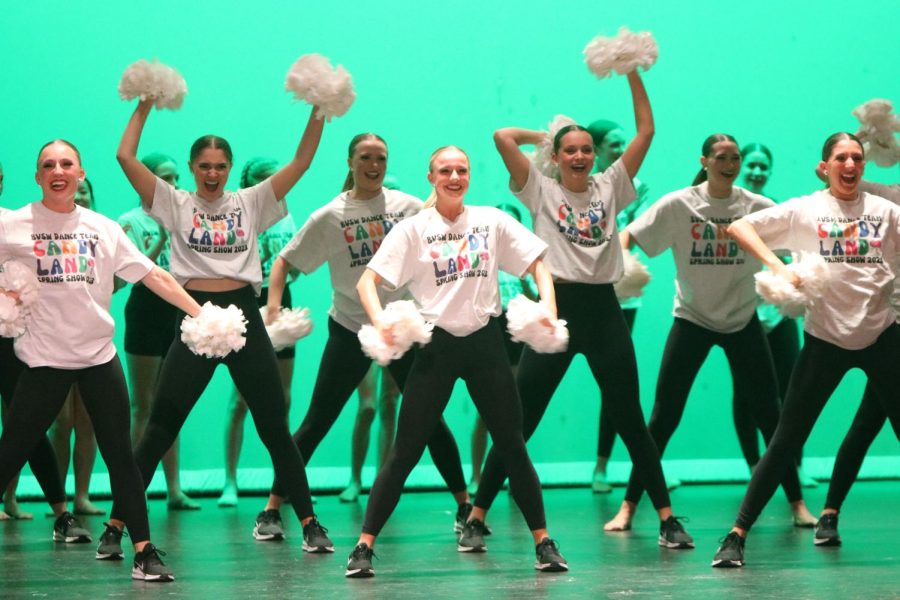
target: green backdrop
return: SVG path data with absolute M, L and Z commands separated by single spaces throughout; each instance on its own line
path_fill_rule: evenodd
M 425 196 L 427 159 L 433 148 L 452 143 L 467 149 L 472 159 L 471 203 L 492 204 L 508 199 L 505 170 L 492 144 L 491 131 L 502 126 L 543 127 L 558 112 L 584 123 L 602 117 L 618 120 L 633 132 L 631 103 L 624 77 L 598 81 L 582 64 L 581 49 L 595 34 L 614 34 L 621 25 L 653 32 L 660 46 L 660 60 L 645 76 L 658 132 L 640 174 L 654 197 L 689 184 L 697 169 L 700 144 L 709 132 L 728 131 L 741 142 L 760 141 L 772 147 L 776 159 L 768 193 L 779 200 L 809 192 L 820 185 L 813 174 L 822 140 L 835 130 L 855 130 L 852 108 L 873 97 L 900 100 L 897 66 L 900 44 L 894 25 L 899 13 L 895 0 L 873 0 L 854 6 L 833 0 L 815 3 L 625 2 L 587 1 L 558 5 L 538 0 L 445 3 L 407 0 L 376 3 L 156 1 L 152 3 L 50 2 L 4 4 L 0 37 L 4 94 L 0 98 L 0 156 L 6 178 L 2 204 L 13 209 L 37 198 L 33 175 L 37 149 L 47 140 L 62 136 L 78 144 L 101 211 L 113 218 L 138 202 L 114 159 L 118 138 L 134 105 L 119 101 L 116 88 L 123 69 L 135 59 L 156 57 L 180 70 L 191 90 L 181 111 L 152 113 L 139 152 L 161 150 L 179 158 L 183 185 L 192 185 L 186 164 L 189 145 L 197 136 L 212 132 L 229 138 L 235 151 L 234 187 L 244 160 L 257 154 L 287 159 L 295 148 L 309 109 L 292 103 L 282 87 L 286 70 L 299 55 L 318 51 L 350 70 L 359 97 L 347 116 L 328 124 L 314 165 L 287 199 L 297 224 L 338 192 L 346 171 L 346 146 L 352 134 L 375 130 L 389 141 L 391 170 L 405 191 Z M 665 456 L 682 476 L 703 478 L 733 470 L 740 455 L 731 420 L 731 381 L 722 353 L 716 349 L 699 375 L 682 423 Z M 576 360 L 529 447 L 547 480 L 586 480 L 596 447 L 599 394 L 582 358 Z M 214 487 L 222 465 L 225 409 L 232 385 L 221 369 L 188 421 L 182 435 L 182 463 L 192 487 Z M 671 317 L 673 268 L 670 254 L 649 261 L 653 275 L 635 329 L 644 410 L 649 414 L 658 365 Z M 300 345 L 293 387 L 292 430 L 305 413 L 323 343 L 330 290 L 325 269 L 293 284 L 295 303 L 310 307 L 317 327 Z M 846 379 L 820 419 L 805 449 L 809 458 L 833 456 L 860 399 L 863 377 L 855 372 Z M 311 461 L 313 485 L 337 485 L 345 480 L 355 397 Z M 473 407 L 459 385 L 446 413 L 467 463 Z M 270 462 L 251 428 L 246 438 L 241 468 L 267 468 Z M 891 433 L 883 431 L 871 451 L 896 470 L 897 445 Z M 897 182 L 898 170 L 870 166 L 868 179 Z M 112 310 L 119 323 L 128 290 L 117 293 Z M 810 461 L 808 471 L 828 473 L 828 460 Z M 613 460 L 628 459 L 620 441 Z

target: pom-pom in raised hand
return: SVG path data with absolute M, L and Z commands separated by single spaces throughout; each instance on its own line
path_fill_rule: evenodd
M 242 349 L 246 343 L 246 320 L 241 309 L 233 305 L 223 308 L 206 301 L 197 317 L 186 316 L 181 323 L 181 339 L 193 353 L 211 358 L 221 358 L 227 356 L 230 352 Z
M 299 58 L 288 71 L 284 88 L 294 94 L 295 100 L 301 100 L 318 107 L 316 117 L 320 119 L 324 118 L 330 122 L 333 117 L 344 115 L 352 105 L 356 96 L 350 75 L 343 66 L 332 67 L 327 58 L 318 54 L 308 54 Z
M 623 251 L 624 265 L 624 272 L 622 278 L 614 284 L 614 288 L 616 295 L 619 300 L 624 300 L 629 298 L 638 297 L 643 294 L 643 289 L 649 282 L 651 278 L 650 274 L 647 268 L 638 258 L 635 252 Z
M 309 317 L 309 310 L 305 308 L 295 308 L 291 309 L 281 308 L 277 319 L 271 324 L 266 326 L 266 330 L 276 351 L 293 346 L 298 340 L 310 334 L 313 324 Z M 265 321 L 267 317 L 267 307 L 263 306 L 260 311 Z
M 534 153 L 530 155 L 530 158 L 539 172 L 548 177 L 557 178 L 559 174 L 558 165 L 552 160 L 553 146 L 553 141 L 557 133 L 564 127 L 576 124 L 574 120 L 562 114 L 555 116 L 548 125 L 548 133 L 543 142 L 536 144 Z
M 892 102 L 882 99 L 873 99 L 856 108 L 851 113 L 860 120 L 860 128 L 857 135 L 863 142 L 867 159 L 882 167 L 890 167 L 900 161 L 900 147 L 895 133 L 900 132 L 900 121 L 894 113 Z
M 180 108 L 187 93 L 186 83 L 182 76 L 174 69 L 155 60 L 151 62 L 141 59 L 128 66 L 124 72 L 118 88 L 120 97 L 124 100 L 131 100 L 135 98 L 142 100 L 152 100 L 157 109 L 165 108 L 175 110 Z
M 401 357 L 416 343 L 424 345 L 430 342 L 432 333 L 433 325 L 425 321 L 412 301 L 402 300 L 389 303 L 385 308 L 382 314 L 381 320 L 383 327 L 390 330 L 393 339 L 391 344 L 386 343 L 380 332 L 373 325 L 365 325 L 360 329 L 358 336 L 364 353 L 383 367 L 392 361 Z
M 636 33 L 629 31 L 626 27 L 622 27 L 617 35 L 613 37 L 598 36 L 588 43 L 583 52 L 585 61 L 590 71 L 602 79 L 610 76 L 613 71 L 620 75 L 630 73 L 640 67 L 646 72 L 656 61 L 658 57 L 658 45 L 650 32 L 642 32 Z
M 569 339 L 569 333 L 566 327 L 566 320 L 553 319 L 548 309 L 541 303 L 532 301 L 520 294 L 511 300 L 508 305 L 507 312 L 508 330 L 513 340 L 523 342 L 539 353 L 556 353 L 564 351 L 567 347 Z
M 793 254 L 793 262 L 786 268 L 798 276 L 800 282 L 797 288 L 790 281 L 777 275 L 771 271 L 761 271 L 755 275 L 757 293 L 768 303 L 778 307 L 780 313 L 789 317 L 797 317 L 803 315 L 809 305 L 824 294 L 831 282 L 831 273 L 826 262 L 819 254 L 803 252 Z

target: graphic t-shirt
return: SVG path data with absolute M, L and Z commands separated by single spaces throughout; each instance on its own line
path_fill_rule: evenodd
M 4 215 L 0 222 L 0 262 L 13 259 L 34 270 L 40 285 L 38 298 L 32 306 L 25 333 L 14 341 L 16 354 L 27 366 L 78 369 L 106 363 L 115 356 L 116 350 L 112 342 L 114 322 L 109 310 L 115 276 L 132 283 L 145 277 L 153 267 L 153 263 L 134 246 L 116 222 L 90 210 L 79 207 L 68 213 L 53 212 L 38 201 Z
M 757 300 L 753 275 L 761 269 L 761 263 L 742 249 L 725 231 L 731 223 L 751 213 L 774 206 L 771 200 L 735 186 L 728 198 L 716 198 L 709 195 L 707 183 L 666 194 L 626 229 L 650 258 L 671 247 L 676 265 L 676 289 L 673 314 L 710 330 L 725 333 L 736 332 L 748 324 L 756 308 Z
M 139 206 L 121 215 L 118 220 L 127 236 L 144 254 L 148 255 L 155 248 L 160 236 L 160 225 Z M 168 272 L 170 269 L 170 244 L 167 240 L 156 259 L 156 265 Z
M 206 279 L 229 278 L 250 283 L 258 296 L 261 287 L 262 273 L 258 249 L 257 236 L 288 214 L 284 199 L 276 199 L 269 178 L 252 187 L 232 192 L 227 191 L 215 201 L 207 202 L 194 193 L 176 189 L 158 177 L 150 216 L 170 232 L 171 252 L 171 273 L 182 286 L 192 279 Z
M 498 280 L 498 271 L 505 271 L 517 277 L 523 277 L 529 266 L 547 250 L 547 244 L 506 213 L 493 207 L 467 206 L 454 221 L 447 220 L 433 207 L 424 210 L 417 215 L 398 224 L 384 240 L 379 251 L 367 266 L 384 279 L 384 285 L 390 289 L 397 289 L 407 284 L 425 319 L 455 336 L 466 336 L 485 326 L 491 317 L 501 315 L 501 301 Z
M 356 200 L 349 197 L 349 192 L 342 193 L 327 204 L 316 210 L 281 252 L 282 258 L 305 274 L 310 274 L 327 262 L 333 291 L 333 302 L 328 314 L 339 324 L 355 333 L 369 320 L 360 302 L 356 288 L 357 282 L 387 234 L 401 221 L 418 213 L 423 205 L 419 199 L 399 191 L 383 188 L 380 195 L 369 200 Z M 379 289 L 379 295 L 383 304 L 403 298 L 405 294 L 402 290 L 391 292 Z
M 859 189 L 870 194 L 882 197 L 900 206 L 900 184 L 889 185 L 865 181 L 861 181 L 859 185 Z M 892 265 L 893 271 L 897 277 L 895 277 L 893 290 L 891 298 L 891 303 L 896 313 L 898 322 L 900 322 L 900 256 L 895 256 Z
M 268 287 L 271 270 L 275 260 L 282 250 L 298 231 L 292 216 L 289 214 L 280 220 L 258 236 L 258 243 L 262 273 L 262 288 Z
M 604 172 L 590 176 L 588 191 L 580 193 L 571 192 L 554 179 L 544 176 L 531 164 L 526 185 L 520 190 L 516 190 L 514 181 L 510 183 L 513 192 L 530 211 L 535 233 L 550 246 L 545 261 L 554 279 L 572 282 L 593 283 L 612 283 L 619 280 L 623 273 L 624 265 L 615 216 L 635 198 L 634 186 L 620 158 Z
M 797 198 L 747 217 L 747 222 L 751 224 L 770 248 L 818 253 L 829 265 L 832 277 L 830 286 L 822 298 L 813 302 L 806 312 L 803 328 L 813 336 L 846 349 L 855 350 L 867 347 L 896 319 L 889 302 L 894 276 L 891 263 L 896 256 L 900 239 L 900 207 L 882 198 L 861 192 L 855 201 L 839 201 L 827 191 L 818 191 L 810 195 Z

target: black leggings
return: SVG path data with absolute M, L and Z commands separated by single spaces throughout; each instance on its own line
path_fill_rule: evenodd
M 146 430 L 135 451 L 135 456 L 146 486 L 149 484 L 162 457 L 172 445 L 190 412 L 206 387 L 218 365 L 225 363 L 238 390 L 246 401 L 261 440 L 270 454 L 275 473 L 284 481 L 297 517 L 302 520 L 314 514 L 303 460 L 291 439 L 288 429 L 284 397 L 274 351 L 260 314 L 252 288 L 248 286 L 230 292 L 202 292 L 187 290 L 200 305 L 208 301 L 223 307 L 233 304 L 242 310 L 247 321 L 246 346 L 220 360 L 195 354 L 176 336 L 162 366 L 157 391 Z M 117 509 L 114 505 L 112 515 L 116 517 Z M 180 312 L 177 322 L 181 322 L 183 316 Z
M 769 332 L 766 336 L 774 363 L 779 395 L 779 401 L 783 403 L 787 390 L 791 374 L 800 351 L 800 340 L 798 323 L 793 318 L 783 318 L 779 324 Z M 733 404 L 733 420 L 742 452 L 748 464 L 753 465 L 759 462 L 760 454 L 758 439 L 758 426 L 750 407 L 738 401 L 738 396 L 735 394 Z M 802 447 L 796 458 L 798 466 L 802 458 Z
M 605 403 L 601 402 L 599 421 L 598 442 L 597 456 L 609 458 L 611 456 L 616 436 L 616 432 L 611 419 L 608 413 L 608 409 Z M 636 317 L 637 308 L 622 309 L 629 333 L 633 332 L 633 328 Z
M 64 486 L 59 471 L 54 450 L 45 433 L 37 441 L 27 459 L 29 465 L 44 494 L 46 499 L 51 505 L 66 501 Z M 14 353 L 14 342 L 12 338 L 0 338 L 0 400 L 8 416 L 18 380 L 25 366 Z M 7 481 L 0 489 L 1 496 L 9 482 Z M 14 472 L 10 479 L 15 476 Z
M 104 364 L 80 369 L 60 369 L 48 367 L 25 367 L 20 376 L 6 426 L 0 439 L 0 483 L 4 488 L 20 469 L 41 439 L 47 440 L 45 433 L 60 411 L 72 386 L 77 384 L 86 409 L 93 425 L 99 450 L 108 468 L 111 490 L 116 505 L 120 507 L 120 519 L 126 523 L 132 539 L 136 542 L 149 540 L 149 525 L 141 475 L 132 453 L 130 437 L 130 403 L 124 375 L 118 357 Z M 59 475 L 57 470 L 54 477 L 59 481 Z
M 659 509 L 671 506 L 657 449 L 647 429 L 639 400 L 639 387 L 635 355 L 629 331 L 611 284 L 590 284 L 568 283 L 555 286 L 559 317 L 567 321 L 571 339 L 566 351 L 554 354 L 539 354 L 526 347 L 519 365 L 517 384 L 524 415 L 524 433 L 526 440 L 533 434 L 553 395 L 576 353 L 583 353 L 601 390 L 603 403 L 608 407 L 615 429 L 627 447 L 636 472 L 641 476 L 655 507 Z M 490 508 L 506 477 L 502 462 L 492 448 L 487 458 L 474 504 L 486 510 Z
M 778 482 L 792 465 L 797 449 L 802 447 L 826 403 L 846 372 L 852 368 L 859 368 L 866 373 L 877 400 L 890 419 L 895 432 L 900 440 L 900 400 L 896 391 L 900 385 L 900 327 L 894 323 L 882 333 L 872 345 L 860 350 L 845 349 L 805 333 L 804 344 L 792 376 L 779 424 L 771 441 L 753 474 L 735 523 L 737 527 L 749 530 L 773 494 Z
M 837 454 L 824 507 L 840 512 L 841 507 L 858 475 L 867 452 L 869 448 L 881 430 L 887 419 L 885 411 L 876 397 L 872 384 L 867 383 L 862 401 L 849 430 L 843 441 Z
M 293 438 L 304 460 L 308 462 L 319 444 L 331 428 L 371 365 L 371 359 L 362 352 L 358 336 L 329 317 L 328 324 L 329 335 L 321 360 L 309 408 L 300 426 L 294 434 Z M 442 416 L 427 443 L 434 463 L 452 493 L 464 491 L 466 486 L 457 444 Z M 400 359 L 391 362 L 388 367 L 399 389 L 403 390 L 413 360 L 414 352 L 410 351 Z M 283 497 L 286 493 L 277 477 L 272 488 L 272 494 Z
M 661 456 L 678 426 L 696 376 L 713 346 L 722 346 L 729 363 L 732 379 L 735 401 L 745 407 L 754 416 L 768 444 L 778 424 L 779 411 L 775 373 L 768 345 L 755 312 L 749 323 L 741 330 L 731 333 L 715 332 L 682 318 L 675 318 L 666 343 L 658 377 L 654 407 L 648 427 Z M 790 469 L 785 474 L 783 484 L 789 501 L 794 502 L 803 499 L 796 469 Z M 643 488 L 633 469 L 625 495 L 627 501 L 637 503 L 643 492 Z
M 510 366 L 504 347 L 503 334 L 495 318 L 490 320 L 486 326 L 464 337 L 457 337 L 435 326 L 431 342 L 417 351 L 403 392 L 404 397 L 400 409 L 395 443 L 371 490 L 363 527 L 364 533 L 377 536 L 398 502 L 406 479 L 421 456 L 449 400 L 456 380 L 463 379 L 470 395 L 493 440 L 492 454 L 497 451 L 510 473 L 510 485 L 513 495 L 531 530 L 544 529 L 546 525 L 540 482 L 527 452 L 522 432 L 522 412 Z

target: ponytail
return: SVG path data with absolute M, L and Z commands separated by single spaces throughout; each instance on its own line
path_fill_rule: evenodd
M 380 136 L 374 133 L 368 132 L 355 135 L 350 141 L 348 149 L 348 159 L 352 159 L 358 144 L 366 140 L 373 139 L 380 141 L 387 147 L 386 141 Z M 353 176 L 352 170 L 349 170 L 342 187 L 342 193 L 350 190 L 354 187 L 355 183 Z
M 702 156 L 707 157 L 712 153 L 713 148 L 716 143 L 724 141 L 729 141 L 738 145 L 734 137 L 730 135 L 721 133 L 709 135 L 705 140 L 702 146 Z M 706 167 L 702 167 L 694 178 L 692 185 L 696 186 L 708 180 L 708 176 Z

